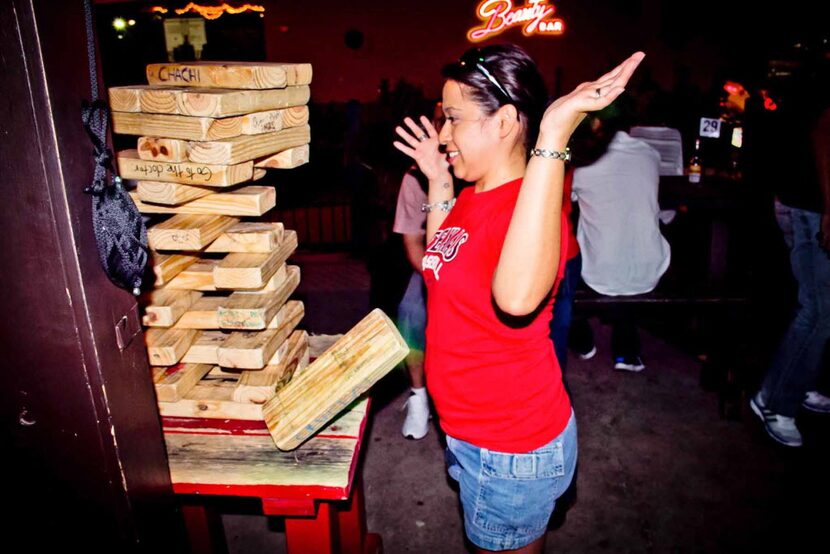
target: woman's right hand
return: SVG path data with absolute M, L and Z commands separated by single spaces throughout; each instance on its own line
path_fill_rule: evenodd
M 410 117 L 405 118 L 404 122 L 408 129 L 401 126 L 396 126 L 396 132 L 406 144 L 394 140 L 393 145 L 399 150 L 414 159 L 421 171 L 430 181 L 439 180 L 449 174 L 449 164 L 445 155 L 439 151 L 438 133 L 430 120 L 421 115 L 420 120 L 422 127 L 418 126 Z

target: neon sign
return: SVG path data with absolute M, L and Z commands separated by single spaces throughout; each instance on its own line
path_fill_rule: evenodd
M 476 13 L 484 25 L 470 29 L 466 37 L 472 42 L 478 42 L 499 34 L 512 27 L 523 25 L 522 32 L 524 36 L 543 35 L 563 35 L 565 28 L 565 22 L 560 18 L 551 18 L 557 9 L 552 5 L 548 4 L 548 0 L 528 0 L 524 6 L 513 7 L 513 0 L 482 0 L 477 7 Z

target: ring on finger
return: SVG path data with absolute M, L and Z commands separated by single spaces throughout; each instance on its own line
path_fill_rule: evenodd
M 424 140 L 428 139 L 428 135 L 424 134 L 422 135 L 417 137 L 417 139 L 419 142 L 423 142 Z

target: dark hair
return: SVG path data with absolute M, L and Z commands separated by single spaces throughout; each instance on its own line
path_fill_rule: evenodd
M 542 116 L 548 104 L 548 93 L 543 79 L 535 63 L 523 49 L 513 44 L 505 44 L 469 49 L 457 62 L 446 65 L 442 71 L 443 78 L 465 85 L 470 88 L 472 98 L 488 116 L 492 115 L 503 105 L 512 104 L 518 111 L 520 120 L 525 128 L 524 146 L 527 152 L 535 144 Z M 495 83 L 488 78 L 488 74 L 495 79 Z

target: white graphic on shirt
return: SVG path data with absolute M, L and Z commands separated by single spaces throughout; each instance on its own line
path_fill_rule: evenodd
M 468 241 L 469 236 L 465 229 L 460 227 L 452 227 L 437 231 L 433 239 L 428 246 L 425 255 L 422 260 L 422 271 L 432 270 L 436 280 L 440 280 L 439 272 L 444 263 L 452 261 L 457 255 L 461 245 Z

